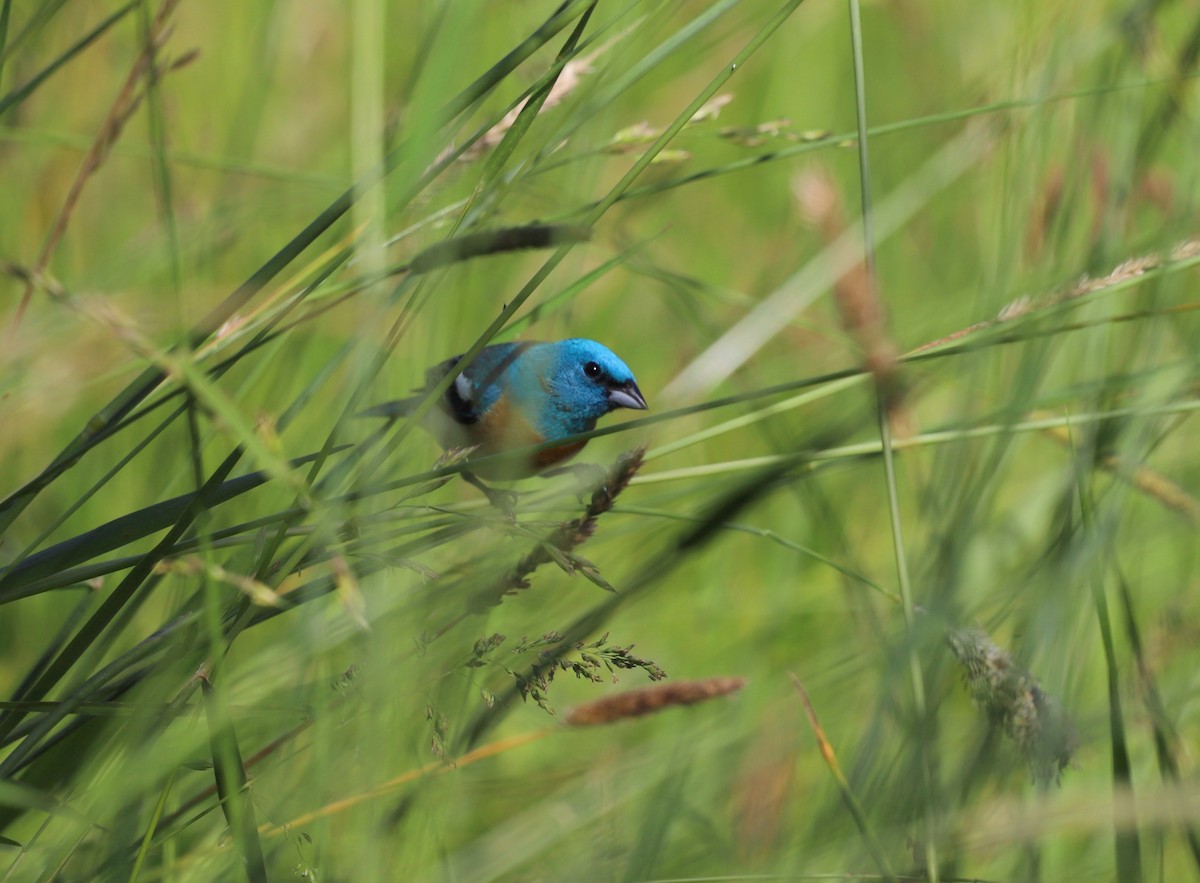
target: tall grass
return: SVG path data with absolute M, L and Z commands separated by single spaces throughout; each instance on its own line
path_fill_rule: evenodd
M 343 6 L 89 0 L 16 5 L 0 1 L 0 155 L 8 195 L 0 214 L 0 454 L 0 880 L 796 879 L 1128 880 L 1200 878 L 1200 791 L 1195 777 L 1198 468 L 1186 435 L 1197 399 L 1196 62 L 1200 14 L 1176 3 L 867 4 L 806 2 L 423 4 L 362 0 Z M 408 419 L 373 421 L 360 412 L 420 385 L 426 366 L 502 339 L 602 339 L 634 368 L 652 411 L 602 423 L 574 475 L 524 482 L 511 516 L 461 481 L 462 453 L 441 453 L 418 426 L 451 376 Z

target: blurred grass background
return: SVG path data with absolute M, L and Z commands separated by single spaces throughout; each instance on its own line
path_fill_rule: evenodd
M 1197 8 L 1174 0 L 982 4 L 863 2 L 863 91 L 855 96 L 851 3 L 484 3 L 5 0 L 0 5 L 0 261 L 0 495 L 0 880 L 557 880 L 784 879 L 1176 880 L 1200 878 L 1196 519 L 1200 466 L 1186 435 L 1197 405 Z M 608 420 L 580 459 L 610 468 L 621 452 L 647 445 L 645 465 L 598 501 L 595 536 L 568 550 L 546 540 L 585 507 L 569 480 L 527 481 L 512 523 L 462 482 L 430 475 L 440 452 L 425 435 L 352 417 L 421 383 L 425 366 L 497 339 L 598 338 L 631 364 L 652 411 Z M 566 709 L 647 684 L 662 668 L 668 685 L 724 676 L 746 679 L 738 693 L 606 726 L 564 726 Z M 473 256 L 416 274 L 403 267 L 445 239 L 535 223 L 591 226 L 589 242 Z M 153 517 L 145 507 L 260 470 L 270 483 Z M 860 106 L 867 120 L 876 284 L 863 275 Z M 802 681 L 844 780 L 830 773 L 789 672 Z M 541 113 L 504 117 L 527 94 L 558 80 Z M 528 575 L 517 564 L 537 549 L 551 560 Z M 880 432 L 896 450 L 892 495 Z M 288 461 L 325 449 L 330 457 L 295 468 Z

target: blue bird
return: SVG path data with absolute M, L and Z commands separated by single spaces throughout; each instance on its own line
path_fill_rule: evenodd
M 497 344 L 484 348 L 451 384 L 426 419 L 426 427 L 444 448 L 474 448 L 470 457 L 485 457 L 564 438 L 593 430 L 598 419 L 618 408 L 647 409 L 647 404 L 629 367 L 608 348 L 591 339 L 573 338 L 555 342 L 526 342 Z M 479 473 L 490 478 L 511 479 L 540 474 L 570 459 L 584 447 L 587 440 L 578 440 L 532 452 L 521 452 L 486 465 Z M 368 416 L 400 417 L 408 415 L 425 396 L 419 395 L 381 405 L 364 412 Z M 456 368 L 462 356 L 455 356 L 434 366 L 427 373 L 423 392 L 428 392 Z M 462 475 L 495 500 L 492 491 L 468 471 Z

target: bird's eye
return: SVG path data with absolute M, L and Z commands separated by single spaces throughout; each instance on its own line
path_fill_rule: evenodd
M 598 379 L 602 374 L 602 370 L 599 364 L 593 361 L 587 362 L 583 367 L 585 375 L 592 379 Z

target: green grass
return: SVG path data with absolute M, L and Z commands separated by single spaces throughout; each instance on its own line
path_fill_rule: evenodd
M 62 0 L 0 6 L 0 422 L 0 881 L 904 879 L 1018 881 L 1200 879 L 1197 526 L 1200 467 L 1186 438 L 1200 402 L 1196 63 L 1200 18 L 1186 3 L 1037 4 L 746 2 L 222 4 Z M 489 506 L 412 419 L 385 425 L 355 415 L 420 384 L 426 366 L 503 338 L 604 340 L 634 368 L 651 412 L 603 421 L 582 457 L 608 473 L 594 489 L 564 478 L 523 482 L 514 521 Z

